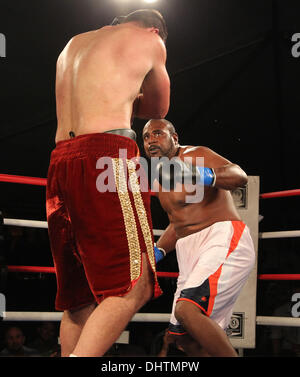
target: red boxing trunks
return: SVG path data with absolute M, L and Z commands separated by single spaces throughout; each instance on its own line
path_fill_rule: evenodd
M 126 295 L 140 278 L 142 266 L 141 255 L 146 252 L 154 275 L 154 298 L 162 294 L 156 277 L 151 214 L 150 209 L 150 194 L 148 190 L 141 190 L 139 171 L 136 164 L 139 151 L 136 142 L 127 137 L 106 133 L 81 135 L 66 141 L 58 142 L 52 153 L 48 172 L 46 205 L 49 237 L 57 277 L 57 292 L 55 306 L 57 310 L 69 310 L 79 308 L 95 301 L 99 303 L 106 297 Z

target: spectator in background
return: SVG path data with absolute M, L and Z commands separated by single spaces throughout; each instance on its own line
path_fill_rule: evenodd
M 158 333 L 153 342 L 152 347 L 152 352 L 151 352 L 154 356 L 161 357 L 174 356 L 172 357 L 179 356 L 177 357 L 183 356 L 187 356 L 183 349 L 174 342 L 174 337 L 172 337 L 172 335 L 168 333 L 168 329 L 166 329 L 162 332 Z
M 56 326 L 53 322 L 41 322 L 37 328 L 37 337 L 28 345 L 32 348 L 36 349 L 41 356 L 50 357 L 60 357 L 60 346 L 58 342 L 58 330 Z
M 280 326 L 272 326 L 270 336 L 272 343 L 272 352 L 274 356 L 289 356 L 300 357 L 300 327 Z M 273 313 L 273 317 L 292 317 L 292 308 L 295 303 L 292 299 L 293 293 L 300 293 L 300 287 L 291 290 L 291 292 L 287 299 L 287 301 L 275 309 Z
M 11 326 L 6 330 L 5 335 L 5 347 L 0 353 L 0 357 L 28 357 L 39 356 L 37 350 L 24 346 L 26 339 L 22 329 L 16 326 Z

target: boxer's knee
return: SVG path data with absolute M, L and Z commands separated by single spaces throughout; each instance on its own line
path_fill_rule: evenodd
M 186 301 L 179 301 L 176 303 L 175 310 L 175 317 L 179 323 L 180 321 L 181 325 L 184 321 L 187 314 L 188 306 Z
M 79 308 L 70 310 L 65 310 L 64 313 L 64 319 L 80 326 L 83 326 L 90 315 L 95 309 L 97 307 L 97 303 L 93 301 L 93 303 L 88 304 Z
M 180 324 L 184 326 L 185 322 L 190 320 L 191 316 L 195 315 L 199 316 L 199 314 L 203 315 L 200 308 L 199 308 L 193 303 L 188 301 L 182 300 L 181 300 L 176 303 L 175 310 L 174 315 L 175 313 L 175 317 Z

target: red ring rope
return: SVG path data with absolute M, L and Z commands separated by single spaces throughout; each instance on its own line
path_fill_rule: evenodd
M 9 272 L 20 272 L 39 273 L 55 273 L 55 267 L 50 267 L 30 266 L 22 266 L 10 265 L 12 266 L 7 266 Z M 157 276 L 162 277 L 178 277 L 178 273 L 176 272 L 157 272 Z
M 300 189 L 293 189 L 295 190 L 290 190 L 275 192 L 268 193 L 262 194 L 260 194 L 260 198 L 264 199 L 273 198 L 283 197 L 296 196 L 300 196 Z
M 47 178 L 28 177 L 24 176 L 12 175 L 4 174 L 0 174 L 0 182 L 7 182 L 25 184 L 37 185 L 46 186 L 47 182 Z M 260 198 L 265 199 L 270 198 L 283 197 L 296 196 L 300 196 L 300 189 L 295 189 L 293 190 L 288 190 L 268 193 L 260 194 Z M 150 195 L 154 195 L 153 191 Z
M 31 266 L 22 266 L 10 265 L 12 266 L 7 266 L 8 271 L 11 272 L 22 272 L 39 273 L 55 273 L 55 268 L 53 267 L 49 267 Z
M 41 178 L 31 177 L 12 175 L 4 174 L 0 174 L 0 181 L 4 182 L 19 183 L 24 184 L 37 185 L 46 186 L 47 180 L 46 178 Z
M 261 280 L 296 280 L 300 280 L 300 274 L 260 274 L 259 276 L 258 274 L 258 279 Z
M 18 272 L 41 273 L 55 273 L 55 268 L 53 267 L 28 266 L 7 266 L 9 272 Z M 258 275 L 258 280 L 300 280 L 300 274 L 262 274 Z M 176 272 L 165 272 L 157 271 L 157 276 L 160 277 L 170 277 L 174 278 L 178 277 L 178 273 Z

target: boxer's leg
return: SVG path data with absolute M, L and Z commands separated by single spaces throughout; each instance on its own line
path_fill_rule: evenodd
M 201 345 L 210 356 L 225 357 L 236 357 L 237 355 L 228 338 L 225 332 L 217 323 L 207 316 L 203 314 L 200 309 L 193 303 L 186 301 L 178 301 L 176 305 L 175 314 L 176 318 L 189 334 L 194 339 Z M 187 346 L 182 345 L 186 352 L 188 351 Z M 193 357 L 197 355 L 189 355 Z
M 204 348 L 194 339 L 188 334 L 183 334 L 185 335 L 173 335 L 176 344 L 178 348 L 184 351 L 188 356 L 199 357 L 210 357 L 210 356 Z
M 122 297 L 109 297 L 99 304 L 98 306 L 89 317 L 83 329 L 78 342 L 72 354 L 83 357 L 91 357 L 102 356 L 118 338 L 133 316 L 145 303 L 151 299 L 153 292 L 153 274 L 151 270 L 145 253 L 142 253 L 142 275 L 132 290 L 126 295 Z
M 96 307 L 96 303 L 94 303 L 89 305 L 73 311 L 65 310 L 62 317 L 60 328 L 61 357 L 68 356 L 72 352 L 76 345 L 80 336 L 83 327 L 90 315 Z

